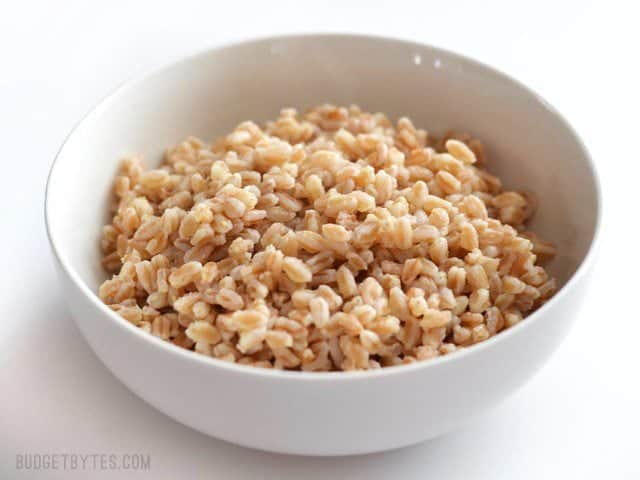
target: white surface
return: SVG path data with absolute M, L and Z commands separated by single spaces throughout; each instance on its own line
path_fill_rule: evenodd
M 635 304 L 638 262 L 631 234 L 638 231 L 634 198 L 639 171 L 636 147 L 623 144 L 637 141 L 638 82 L 636 13 L 624 3 L 537 2 L 529 7 L 498 2 L 457 2 L 458 11 L 439 2 L 429 6 L 395 2 L 342 3 L 330 9 L 269 1 L 269 6 L 245 2 L 226 8 L 183 2 L 177 11 L 139 3 L 135 8 L 112 2 L 91 6 L 86 2 L 58 4 L 12 3 L 0 17 L 0 87 L 3 184 L 1 195 L 5 275 L 0 278 L 0 291 L 4 314 L 0 326 L 0 478 L 170 478 L 204 476 L 211 478 L 603 478 L 639 478 L 637 433 L 640 423 L 638 374 L 640 325 Z M 42 215 L 43 188 L 49 164 L 66 133 L 93 104 L 122 81 L 150 67 L 212 44 L 254 35 L 305 30 L 357 31 L 400 36 L 440 45 L 481 59 L 525 81 L 560 109 L 581 134 L 599 166 L 605 197 L 605 231 L 590 297 L 578 322 L 556 355 L 530 383 L 491 414 L 446 437 L 414 447 L 385 454 L 339 459 L 292 458 L 255 452 L 207 438 L 173 422 L 140 401 L 109 374 L 84 343 L 64 307 L 45 238 Z M 150 472 L 15 472 L 16 453 L 66 453 L 150 452 L 152 459 Z
M 106 366 L 142 399 L 183 424 L 226 441 L 273 452 L 315 455 L 340 455 L 379 452 L 417 443 L 447 433 L 496 405 L 535 374 L 561 343 L 578 313 L 593 263 L 592 253 L 585 259 L 597 227 L 600 205 L 593 166 L 578 138 L 560 117 L 519 84 L 474 62 L 419 44 L 352 35 L 309 35 L 272 38 L 209 51 L 173 65 L 122 88 L 93 111 L 74 131 L 60 151 L 48 182 L 46 220 L 61 268 L 61 286 L 77 325 Z M 192 134 L 204 139 L 225 132 L 246 118 L 264 121 L 287 104 L 303 108 L 328 100 L 341 104 L 350 102 L 395 116 L 406 115 L 435 133 L 455 125 L 469 129 L 486 143 L 492 169 L 511 188 L 527 188 L 539 196 L 534 230 L 556 243 L 559 252 L 552 269 L 561 285 L 584 263 L 571 281 L 527 321 L 464 353 L 380 372 L 328 374 L 249 369 L 190 355 L 146 334 L 119 317 L 94 296 L 104 278 L 97 241 L 121 155 L 138 151 L 150 162 L 159 161 L 152 155 Z M 362 54 L 376 51 L 375 68 Z M 388 85 L 394 81 L 399 87 L 389 95 Z

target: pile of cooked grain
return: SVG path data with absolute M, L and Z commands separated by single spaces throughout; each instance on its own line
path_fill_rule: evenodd
M 161 168 L 145 171 L 138 158 L 125 158 L 115 182 L 115 202 L 112 223 L 103 228 L 104 267 L 115 275 L 100 286 L 100 298 L 129 322 L 158 337 L 201 354 L 246 365 L 313 371 L 371 369 L 433 358 L 478 343 L 515 324 L 555 293 L 556 283 L 537 262 L 553 257 L 556 248 L 523 229 L 536 207 L 532 195 L 503 190 L 500 180 L 483 169 L 485 159 L 481 142 L 466 135 L 450 133 L 435 141 L 404 117 L 394 126 L 385 115 L 365 113 L 355 106 L 347 108 L 323 105 L 300 116 L 292 109 L 284 109 L 277 120 L 261 128 L 252 122 L 241 123 L 232 133 L 208 145 L 192 137 L 168 150 Z

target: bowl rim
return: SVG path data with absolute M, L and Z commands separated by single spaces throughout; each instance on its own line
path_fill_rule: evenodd
M 337 381 L 370 380 L 391 375 L 408 374 L 424 369 L 432 369 L 444 364 L 461 361 L 477 355 L 523 330 L 527 329 L 540 317 L 549 311 L 566 296 L 587 273 L 594 261 L 600 242 L 603 218 L 603 200 L 600 179 L 595 163 L 582 139 L 561 113 L 541 96 L 523 83 L 498 69 L 467 56 L 433 45 L 396 37 L 354 33 L 328 32 L 310 32 L 259 36 L 225 42 L 206 47 L 188 55 L 164 63 L 130 79 L 126 80 L 90 108 L 73 127 L 64 140 L 55 156 L 46 181 L 44 211 L 46 232 L 55 259 L 69 279 L 89 300 L 96 308 L 112 320 L 117 328 L 123 328 L 151 346 L 189 362 L 196 362 L 214 369 L 221 369 L 230 374 L 237 373 L 257 378 L 293 381 Z M 80 277 L 57 242 L 51 226 L 49 195 L 60 158 L 64 156 L 65 148 L 82 126 L 108 108 L 119 96 L 151 78 L 217 52 L 251 45 L 266 44 L 273 42 L 290 42 L 308 38 L 323 39 L 339 39 L 345 41 L 370 41 L 393 44 L 418 50 L 429 50 L 435 54 L 463 63 L 481 73 L 500 80 L 509 82 L 538 102 L 551 114 L 557 118 L 579 147 L 592 177 L 597 212 L 593 234 L 587 251 L 577 268 L 555 295 L 523 321 L 484 341 L 448 355 L 441 356 L 428 360 L 364 371 L 346 371 L 314 372 L 268 369 L 228 362 L 187 350 L 145 332 L 124 319 L 102 302 L 96 293 Z

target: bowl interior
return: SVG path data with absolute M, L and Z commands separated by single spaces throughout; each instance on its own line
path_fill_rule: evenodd
M 208 141 L 231 130 L 239 122 L 249 119 L 259 122 L 275 117 L 282 107 L 291 106 L 302 110 L 318 103 L 359 104 L 364 110 L 385 112 L 394 120 L 405 114 L 418 126 L 438 134 L 450 128 L 467 131 L 483 140 L 488 151 L 490 172 L 501 176 L 507 188 L 531 190 L 539 196 L 539 207 L 531 228 L 559 246 L 559 255 L 550 269 L 565 284 L 584 258 L 595 233 L 599 205 L 594 174 L 582 145 L 565 122 L 538 97 L 509 78 L 475 62 L 431 47 L 387 39 L 346 36 L 303 36 L 260 40 L 209 51 L 172 65 L 126 85 L 102 103 L 80 123 L 61 150 L 49 182 L 47 215 L 51 237 L 60 256 L 94 292 L 105 276 L 101 268 L 99 242 L 102 225 L 108 221 L 108 205 L 113 178 L 122 157 L 134 153 L 143 154 L 148 165 L 158 164 L 165 148 L 192 134 Z

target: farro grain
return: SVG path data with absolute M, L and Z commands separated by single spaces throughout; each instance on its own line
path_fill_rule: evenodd
M 116 313 L 143 330 L 199 354 L 245 365 L 313 371 L 372 369 L 435 358 L 484 340 L 519 322 L 556 292 L 557 284 L 540 264 L 556 254 L 554 245 L 525 230 L 525 222 L 535 213 L 537 201 L 530 192 L 504 191 L 500 179 L 484 170 L 487 159 L 480 140 L 453 131 L 436 140 L 403 117 L 394 125 L 382 114 L 369 114 L 356 107 L 319 106 L 302 115 L 288 108 L 263 129 L 249 121 L 210 145 L 192 137 L 168 150 L 160 168 L 145 171 L 138 156 L 124 159 L 113 188 L 115 202 L 111 224 L 104 227 L 101 244 L 104 269 L 114 275 L 100 286 L 99 295 Z

